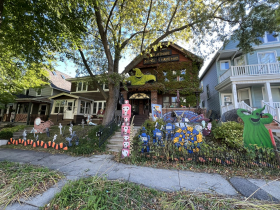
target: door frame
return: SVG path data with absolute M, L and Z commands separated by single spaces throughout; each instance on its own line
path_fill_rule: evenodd
M 233 100 L 233 93 L 221 93 L 221 103 L 222 101 L 221 106 L 225 106 L 224 103 L 225 102 L 224 99 L 224 95 L 231 95 L 232 101 L 232 105 L 234 103 Z
M 74 112 L 73 114 L 74 110 L 73 111 L 74 107 L 74 100 L 76 99 L 67 99 L 66 104 L 66 109 L 65 109 L 63 118 L 66 119 L 73 119 L 74 117 Z M 72 102 L 72 106 L 71 113 L 72 111 L 72 116 L 70 117 L 67 116 L 67 113 L 69 113 L 68 108 L 68 103 L 71 102 Z
M 238 102 L 240 102 L 242 101 L 238 99 L 240 99 L 240 91 L 248 90 L 249 98 L 250 103 L 249 106 L 252 107 L 252 101 L 251 92 L 250 88 L 241 88 L 243 89 L 238 89 L 237 92 L 237 96 Z
M 41 115 L 41 109 L 42 105 L 45 105 L 46 106 L 45 115 L 49 115 L 48 114 L 49 109 L 48 104 L 40 104 L 39 106 L 38 115 Z M 31 114 L 32 112 L 33 105 L 32 103 Z

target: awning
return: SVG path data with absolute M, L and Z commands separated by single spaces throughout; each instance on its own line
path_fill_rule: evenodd
M 143 93 L 136 93 L 132 95 L 129 99 L 149 99 L 149 96 Z

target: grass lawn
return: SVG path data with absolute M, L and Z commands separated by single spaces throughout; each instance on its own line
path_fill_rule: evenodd
M 46 168 L 34 166 L 27 164 L 22 164 L 4 161 L 5 162 L 0 162 L 0 209 L 4 208 L 8 205 L 22 198 L 26 198 L 33 197 L 37 195 L 42 193 L 59 181 L 62 177 L 62 175 L 56 171 L 52 171 Z
M 251 200 L 247 201 L 242 201 L 243 198 L 235 197 L 226 197 L 210 194 L 201 194 L 182 191 L 176 192 L 162 192 L 132 183 L 117 181 L 110 181 L 96 177 L 91 177 L 89 178 L 85 178 L 66 184 L 63 188 L 47 206 L 45 206 L 44 210 L 56 210 L 69 209 L 73 210 L 84 209 L 89 209 L 93 210 L 98 209 L 174 209 L 198 209 L 202 210 L 207 209 L 234 209 L 238 208 L 267 209 L 280 209 L 280 204 L 269 203 L 264 201 Z
M 77 125 L 73 126 L 73 131 L 76 131 L 76 135 L 78 136 L 79 140 L 79 145 L 75 147 L 75 142 L 71 142 L 74 146 L 68 148 L 68 150 L 56 150 L 51 147 L 46 149 L 42 147 L 37 147 L 33 148 L 32 145 L 24 146 L 22 144 L 16 145 L 9 145 L 1 146 L 1 148 L 9 148 L 27 150 L 32 150 L 52 153 L 53 154 L 62 153 L 66 153 L 72 155 L 91 155 L 94 153 L 104 152 L 106 149 L 106 142 L 100 149 L 98 146 L 98 137 L 96 137 L 96 131 L 99 130 L 100 126 L 84 126 L 84 127 Z M 54 143 L 60 143 L 62 142 L 67 144 L 66 137 L 70 137 L 70 133 L 69 128 L 71 126 L 63 126 L 62 130 L 64 135 L 60 135 L 60 131 L 57 125 L 50 128 L 50 137 L 47 137 L 47 133 L 38 133 L 39 140 L 46 142 L 52 141 L 55 134 L 58 135 Z M 34 134 L 28 132 L 27 139 L 35 140 Z

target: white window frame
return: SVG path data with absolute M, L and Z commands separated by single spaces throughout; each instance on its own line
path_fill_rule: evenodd
M 41 113 L 41 109 L 42 105 L 45 105 L 46 106 L 45 115 L 48 115 L 48 110 L 49 112 L 48 108 L 49 110 L 48 105 L 49 104 L 40 104 L 39 107 L 38 111 L 38 115 L 42 114 Z
M 67 100 L 54 100 L 51 113 L 52 114 L 64 114 L 65 106 L 66 108 L 65 104 L 67 105 Z M 65 103 L 63 106 L 63 112 L 62 113 L 58 112 L 56 113 L 55 110 L 56 107 L 55 104 L 56 101 L 65 101 Z M 58 111 L 59 111 L 62 106 L 61 107 L 61 103 L 60 102 L 58 107 L 59 107 Z
M 91 102 L 83 100 L 80 100 L 79 103 L 79 110 L 78 110 L 80 115 L 88 114 L 92 114 L 91 107 Z M 89 105 L 89 107 L 87 108 L 89 108 L 87 112 L 87 110 L 85 107 L 84 109 L 84 113 L 80 112 L 81 110 L 81 103 L 82 101 L 85 102 L 85 106 L 86 108 L 88 103 Z
M 244 65 L 247 65 L 246 56 L 245 55 L 241 55 L 241 56 L 239 56 L 235 58 L 234 59 L 234 65 L 237 66 L 237 62 L 236 62 L 238 58 L 239 60 L 242 56 L 244 59 L 245 63 Z
M 231 61 L 229 60 L 222 60 L 218 61 L 220 62 L 220 70 L 222 71 L 226 71 L 231 68 Z M 225 62 L 228 62 L 229 64 L 229 68 L 227 69 L 223 69 L 221 68 L 221 64 Z
M 77 84 L 76 88 L 76 92 L 87 92 L 88 88 L 88 82 L 84 81 L 78 81 Z M 79 85 L 77 85 L 81 82 L 82 83 L 81 90 L 78 90 Z M 84 90 L 83 91 L 84 83 L 86 85 L 86 89 Z
M 263 52 L 258 52 L 257 54 L 258 60 L 258 64 L 261 64 L 260 59 L 260 58 L 259 54 L 270 53 L 274 53 L 276 62 L 277 62 L 277 52 L 275 51 L 265 51 Z
M 104 105 L 106 102 L 107 101 L 95 101 L 93 102 L 92 113 L 94 115 L 96 115 L 99 110 L 100 109 L 102 108 L 104 111 Z M 93 113 L 94 107 L 95 102 L 96 104 L 96 111 L 97 112 Z M 101 108 L 99 107 L 99 103 L 101 102 L 102 103 Z
M 279 42 L 279 35 L 275 38 L 278 40 L 274 41 L 268 42 L 267 36 L 268 32 L 265 32 L 264 37 L 263 35 L 264 43 L 270 43 Z
M 265 99 L 265 97 L 266 91 L 264 85 L 262 88 L 262 96 L 264 101 L 267 102 Z M 280 89 L 280 86 L 270 86 L 271 89 L 274 88 Z M 273 102 L 274 102 L 274 101 L 273 100 Z
M 249 98 L 250 102 L 249 106 L 253 107 L 252 106 L 252 101 L 251 92 L 250 88 L 241 88 L 243 89 L 238 89 L 237 92 L 237 96 L 238 102 L 242 102 L 239 100 L 240 96 L 240 91 L 248 90 Z
M 105 84 L 103 84 L 103 89 L 104 91 L 108 91 L 109 90 L 109 86 L 108 89 L 105 89 Z

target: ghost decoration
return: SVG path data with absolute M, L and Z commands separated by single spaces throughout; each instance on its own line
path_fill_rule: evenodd
M 130 126 L 124 125 L 121 127 L 121 131 L 122 135 L 129 135 L 130 133 Z
M 131 117 L 131 105 L 130 105 L 128 100 L 125 100 L 125 104 L 122 104 L 122 117 L 125 118 L 125 117 L 130 119 Z
M 130 142 L 128 141 L 124 141 L 123 144 L 123 148 L 126 149 L 130 149 Z
M 122 149 L 122 158 L 129 157 L 130 152 L 129 149 Z
M 124 135 L 123 137 L 123 141 L 129 141 L 130 140 L 130 136 L 128 135 Z

